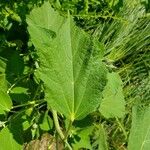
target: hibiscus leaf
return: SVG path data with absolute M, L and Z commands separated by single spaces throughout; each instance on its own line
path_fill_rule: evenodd
M 92 38 L 83 31 L 77 27 L 75 25 L 69 14 L 67 18 L 61 16 L 51 8 L 50 4 L 47 1 L 42 7 L 34 9 L 31 13 L 27 18 L 28 28 L 31 38 L 31 40 L 37 50 L 38 56 L 39 56 L 40 66 L 36 73 L 37 76 L 45 83 L 45 87 L 46 99 L 50 107 L 65 115 L 68 118 L 72 120 L 76 119 L 80 119 L 84 117 L 91 112 L 95 111 L 98 106 L 99 106 L 101 98 L 101 94 L 105 85 L 106 81 L 106 75 L 107 71 L 104 64 L 101 62 L 103 47 L 99 45 L 96 45 L 98 42 L 93 41 Z

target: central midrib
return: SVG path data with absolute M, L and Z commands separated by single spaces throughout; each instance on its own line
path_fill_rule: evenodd
M 73 87 L 73 98 L 72 107 L 71 114 L 72 112 L 71 117 L 74 117 L 75 113 L 74 115 L 75 111 L 74 109 L 75 101 L 75 89 L 74 76 L 74 64 L 73 53 L 72 42 L 71 29 L 71 22 L 70 15 L 68 15 L 69 23 L 69 34 L 70 38 L 69 36 L 70 40 L 70 44 L 71 54 L 71 59 L 72 73 L 72 78 L 73 80 L 71 84 Z

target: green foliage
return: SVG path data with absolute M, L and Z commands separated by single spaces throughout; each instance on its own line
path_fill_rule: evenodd
M 136 150 L 140 149 L 149 150 L 149 122 L 150 78 L 149 74 L 150 62 L 150 5 L 149 1 L 145 0 L 104 0 L 30 0 L 26 1 L 14 0 L 1 0 L 0 5 L 0 141 L 1 149 L 12 150 L 22 149 L 26 150 L 33 149 L 66 149 L 117 150 Z
M 70 15 L 67 19 L 58 15 L 58 13 L 53 11 L 50 7 L 49 3 L 45 3 L 42 7 L 35 9 L 30 15 L 27 20 L 29 27 L 28 27 L 31 39 L 38 52 L 37 52 L 39 56 L 40 66 L 37 72 L 40 79 L 44 82 L 46 90 L 46 99 L 50 106 L 63 114 L 71 120 L 83 118 L 89 113 L 93 111 L 98 107 L 100 100 L 102 91 L 106 81 L 105 77 L 107 72 L 100 58 L 101 57 L 99 52 L 102 49 L 97 49 L 90 37 L 81 30 L 76 27 L 75 26 Z
M 86 127 L 83 129 L 77 129 L 73 132 L 75 132 L 74 137 L 74 144 L 72 144 L 73 149 L 76 150 L 81 149 L 79 148 L 84 148 L 92 150 L 92 147 L 90 141 L 90 135 L 91 135 L 93 130 L 93 126 L 89 126 L 91 127 Z
M 122 82 L 119 75 L 116 73 L 108 73 L 107 76 L 108 81 L 104 89 L 103 93 L 103 97 L 99 110 L 102 114 L 103 116 L 107 118 L 118 117 L 123 117 L 123 116 L 125 112 L 125 104 L 124 97 L 122 89 Z
M 0 114 L 6 113 L 5 112 L 5 111 L 9 112 L 12 106 L 12 102 L 11 99 L 8 94 L 1 90 L 0 91 Z
M 149 120 L 150 112 L 150 108 L 148 108 L 144 110 L 141 110 L 143 109 L 139 107 L 135 107 L 133 108 L 132 117 L 132 125 L 130 134 L 129 138 L 129 142 L 128 149 L 131 150 L 148 150 L 150 146 L 150 118 Z
M 13 134 L 9 131 L 10 130 L 6 127 L 2 129 L 0 133 L 0 143 L 2 148 L 6 150 L 11 150 L 9 149 L 13 150 L 17 150 L 15 149 L 21 150 L 22 148 L 22 146 L 16 142 L 17 141 L 13 138 Z
M 103 126 L 101 125 L 96 125 L 94 132 L 95 133 L 94 136 L 94 141 L 93 146 L 92 144 L 93 149 L 104 150 L 108 150 L 107 137 L 106 132 Z
M 43 116 L 41 116 L 41 121 L 39 125 L 41 130 L 48 131 L 53 128 L 53 120 L 49 117 L 48 112 L 45 112 Z

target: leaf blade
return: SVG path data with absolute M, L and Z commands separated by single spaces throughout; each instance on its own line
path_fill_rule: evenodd
M 6 150 L 11 150 L 9 149 L 13 150 L 17 150 L 15 149 L 21 150 L 22 148 L 22 146 L 15 141 L 12 134 L 6 126 L 5 128 L 3 128 L 0 132 L 0 142 L 1 148 L 5 149 Z M 7 138 L 7 143 L 6 141 Z
M 103 97 L 99 110 L 102 114 L 104 117 L 109 118 L 118 117 L 122 117 L 124 115 L 125 111 L 125 104 L 124 97 L 122 89 L 122 82 L 120 76 L 116 73 L 112 72 L 114 73 L 108 73 L 107 76 L 108 81 L 104 89 L 103 93 Z
M 11 99 L 8 94 L 1 90 L 0 91 L 0 114 L 4 114 L 6 110 L 7 111 L 11 111 L 10 110 L 12 106 L 12 102 Z
M 84 117 L 89 113 L 93 111 L 98 107 L 101 94 L 102 90 L 105 85 L 105 77 L 107 71 L 101 60 L 100 51 L 99 49 L 95 47 L 94 43 L 88 35 L 80 29 L 76 27 L 71 17 L 66 18 L 61 16 L 50 7 L 49 3 L 45 3 L 41 8 L 38 8 L 33 11 L 27 20 L 29 26 L 28 28 L 31 38 L 34 45 L 38 51 L 40 62 L 40 67 L 37 71 L 37 75 L 44 81 L 46 89 L 46 98 L 50 106 L 63 114 L 72 120 L 76 119 L 80 119 Z M 48 12 L 48 16 L 43 13 Z M 42 20 L 39 23 L 39 18 Z M 41 19 L 42 13 L 43 15 Z
M 136 106 L 136 107 L 133 108 L 132 117 L 132 125 L 129 138 L 128 146 L 128 150 L 148 150 L 150 146 L 150 117 L 149 119 L 150 113 L 150 108 L 146 108 L 145 110 L 140 110 L 140 108 Z
M 98 150 L 108 150 L 108 148 L 107 137 L 106 132 L 103 126 L 104 125 L 99 124 L 101 125 L 97 125 L 95 129 L 94 136 L 94 144 L 93 142 L 92 147 L 94 150 L 96 146 Z

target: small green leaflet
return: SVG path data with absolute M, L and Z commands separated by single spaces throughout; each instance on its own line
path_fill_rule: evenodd
M 72 143 L 73 149 L 74 150 L 78 150 L 82 148 L 86 148 L 87 149 L 92 150 L 92 147 L 90 141 L 90 136 L 92 133 L 94 127 L 92 126 L 88 127 L 85 127 L 87 128 L 81 129 L 81 128 L 76 131 L 76 135 L 77 137 L 73 139 L 75 139 L 75 143 L 73 145 Z
M 108 150 L 107 137 L 106 132 L 103 126 L 104 125 L 99 125 L 101 124 L 97 125 L 96 124 L 94 135 L 95 135 L 94 138 L 94 144 L 93 142 L 92 146 L 94 150 L 96 146 L 97 148 L 97 150 Z
M 12 106 L 12 102 L 11 99 L 8 94 L 0 89 L 0 114 L 4 114 L 6 110 L 7 111 L 11 111 L 10 110 Z
M 12 134 L 6 126 L 5 128 L 3 128 L 0 132 L 0 147 L 4 150 L 22 150 L 22 146 L 16 142 Z
M 44 81 L 45 85 L 45 97 L 50 107 L 65 115 L 69 119 L 73 121 L 75 119 L 81 119 L 91 112 L 95 111 L 98 106 L 99 106 L 102 94 L 103 89 L 106 83 L 106 77 L 107 71 L 104 65 L 101 60 L 103 51 L 103 47 L 95 44 L 98 43 L 90 39 L 93 39 L 83 31 L 75 26 L 73 20 L 68 14 L 67 18 L 61 16 L 53 10 L 48 2 L 46 2 L 39 8 L 35 8 L 27 18 L 28 28 L 31 39 L 37 51 L 39 58 L 40 66 L 36 73 L 39 78 Z
M 40 123 L 39 124 L 41 130 L 48 131 L 53 128 L 53 120 L 49 117 L 48 112 L 47 110 L 44 115 L 43 115 Z
M 104 89 L 103 93 L 103 97 L 99 110 L 104 117 L 108 118 L 119 117 L 123 117 L 123 116 L 125 112 L 125 102 L 123 93 L 122 88 L 122 82 L 120 77 L 117 73 L 111 72 L 113 73 L 108 73 L 107 76 L 108 81 Z
M 128 150 L 149 150 L 150 148 L 150 107 L 143 110 L 142 109 L 142 108 L 136 106 L 136 107 L 133 108 L 132 115 L 132 125 L 130 134 L 129 139 Z

